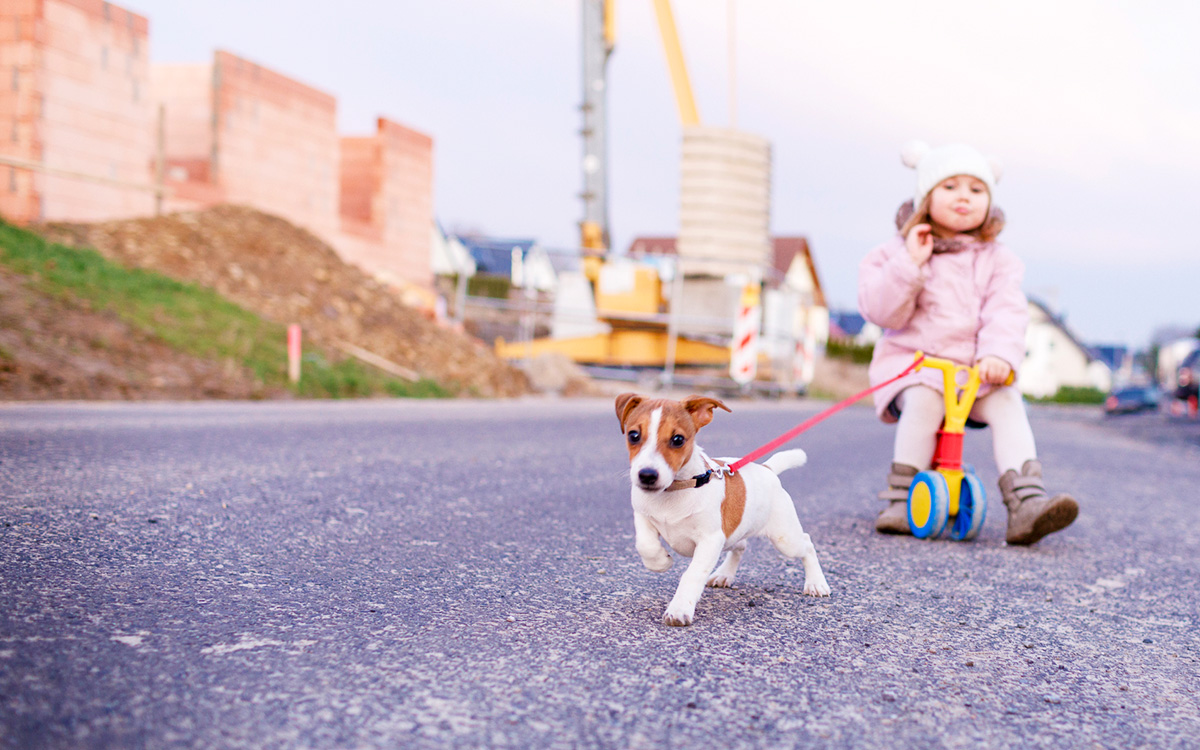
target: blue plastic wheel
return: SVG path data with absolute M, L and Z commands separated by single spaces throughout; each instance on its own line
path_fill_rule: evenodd
M 960 491 L 959 508 L 950 532 L 950 537 L 955 540 L 966 541 L 974 539 L 979 533 L 986 517 L 987 507 L 986 494 L 980 481 L 974 473 L 969 472 L 964 475 Z
M 922 471 L 915 476 L 910 488 L 908 502 L 908 519 L 910 531 L 916 538 L 936 538 L 944 529 L 949 517 L 949 495 L 947 483 L 944 476 L 935 471 Z

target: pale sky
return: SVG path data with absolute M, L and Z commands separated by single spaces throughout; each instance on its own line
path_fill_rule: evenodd
M 1003 162 L 1004 171 L 994 198 L 1010 219 L 1001 239 L 1027 262 L 1026 292 L 1052 304 L 1084 342 L 1145 346 L 1158 326 L 1200 327 L 1200 200 L 1195 179 L 1200 171 L 1200 4 L 1188 2 L 1018 1 L 1004 3 L 735 0 L 736 126 L 773 142 L 772 233 L 807 235 L 826 294 L 835 309 L 854 309 L 858 261 L 873 247 L 890 238 L 895 208 L 913 192 L 914 173 L 899 163 L 900 146 L 917 137 L 933 145 L 965 141 Z M 576 247 L 581 213 L 581 21 L 579 0 L 407 0 L 398 2 L 222 0 L 138 0 L 125 6 L 149 17 L 152 62 L 204 62 L 220 47 L 337 96 L 342 134 L 368 134 L 380 115 L 430 134 L 435 140 L 435 213 L 444 226 L 539 239 L 547 247 Z M 617 0 L 617 43 L 608 68 L 610 208 L 614 245 L 622 250 L 639 234 L 677 234 L 680 125 L 650 0 Z M 673 0 L 674 11 L 703 123 L 729 126 L 728 0 Z

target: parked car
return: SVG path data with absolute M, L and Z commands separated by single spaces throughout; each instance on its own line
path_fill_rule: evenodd
M 1156 410 L 1159 406 L 1161 395 L 1159 389 L 1152 385 L 1140 385 L 1136 386 L 1126 386 L 1113 391 L 1106 399 L 1104 404 L 1106 413 L 1110 415 L 1132 413 L 1148 410 Z

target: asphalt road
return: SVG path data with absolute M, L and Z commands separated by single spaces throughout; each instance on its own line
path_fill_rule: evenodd
M 659 620 L 683 567 L 659 574 L 644 570 L 634 548 L 624 449 L 610 400 L 556 401 L 0 405 L 0 747 L 560 747 L 564 748 L 829 747 L 1196 747 L 1200 737 L 1200 427 L 1150 414 L 1108 420 L 1092 409 L 1033 408 L 1032 418 L 1049 484 L 1077 494 L 1083 511 L 1074 526 L 1032 548 L 1008 548 L 987 431 L 968 434 L 967 452 L 989 491 L 990 514 L 982 536 L 971 544 L 874 535 L 871 523 L 890 453 L 891 431 L 863 407 L 845 411 L 794 441 L 809 452 L 809 465 L 783 475 L 834 591 L 827 600 L 801 596 L 803 570 L 761 541 L 751 544 L 734 589 L 706 591 L 691 628 L 667 628 Z M 827 405 L 802 401 L 736 403 L 701 434 L 713 455 L 742 455 Z

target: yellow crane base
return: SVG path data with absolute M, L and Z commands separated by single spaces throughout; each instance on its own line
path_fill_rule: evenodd
M 507 342 L 500 338 L 496 340 L 494 348 L 497 355 L 506 359 L 520 359 L 548 353 L 563 354 L 578 363 L 611 366 L 635 366 L 662 367 L 667 361 L 668 337 L 665 331 L 641 330 L 618 330 L 610 333 L 570 339 L 541 338 L 528 342 Z M 682 366 L 728 365 L 731 354 L 729 347 L 711 344 L 682 337 L 676 337 L 675 364 Z

